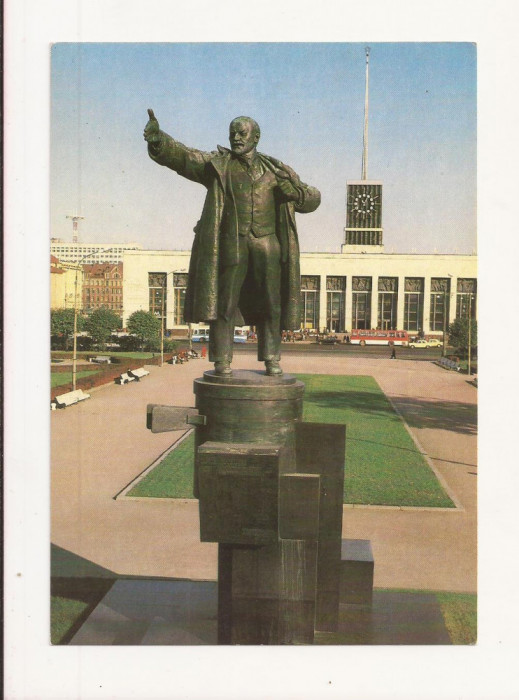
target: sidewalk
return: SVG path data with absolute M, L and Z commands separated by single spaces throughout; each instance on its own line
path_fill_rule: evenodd
M 217 567 L 217 545 L 199 542 L 198 501 L 114 500 L 115 496 L 183 433 L 153 434 L 146 429 L 146 404 L 153 403 L 193 406 L 192 381 L 212 366 L 202 358 L 179 366 L 149 367 L 150 375 L 141 381 L 122 386 L 112 385 L 93 390 L 91 399 L 64 410 L 53 412 L 51 418 L 52 482 L 52 541 L 55 546 L 52 575 L 72 576 L 157 577 L 202 580 L 215 580 Z M 282 364 L 285 372 L 373 375 L 403 417 L 462 508 L 454 511 L 407 510 L 357 506 L 344 508 L 343 537 L 371 540 L 375 559 L 375 587 L 476 592 L 476 438 L 475 429 L 477 390 L 466 382 L 468 377 L 443 370 L 429 362 L 381 359 L 315 356 L 303 352 L 284 356 Z M 253 355 L 238 355 L 233 365 L 237 369 L 258 367 Z

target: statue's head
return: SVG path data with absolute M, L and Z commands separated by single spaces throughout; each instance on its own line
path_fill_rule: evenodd
M 260 128 L 256 121 L 249 117 L 241 116 L 234 119 L 231 123 L 229 129 L 229 139 L 232 152 L 238 155 L 243 155 L 253 150 L 256 146 L 260 137 Z

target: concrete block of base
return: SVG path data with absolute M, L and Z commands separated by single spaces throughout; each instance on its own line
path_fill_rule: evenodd
M 341 550 L 340 604 L 352 604 L 371 605 L 373 593 L 374 561 L 370 540 L 350 539 L 342 539 Z

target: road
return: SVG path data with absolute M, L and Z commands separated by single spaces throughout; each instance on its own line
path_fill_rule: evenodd
M 281 355 L 287 355 L 295 352 L 314 353 L 319 353 L 327 356 L 344 354 L 350 357 L 369 358 L 389 358 L 392 349 L 387 346 L 362 346 L 339 343 L 335 345 L 321 344 L 314 342 L 295 342 L 293 343 L 283 343 L 281 347 Z M 431 362 L 439 359 L 442 355 L 442 348 L 417 349 L 402 347 L 396 347 L 396 355 L 398 359 L 422 360 Z M 247 344 L 234 344 L 234 354 L 257 353 L 257 344 L 248 342 Z

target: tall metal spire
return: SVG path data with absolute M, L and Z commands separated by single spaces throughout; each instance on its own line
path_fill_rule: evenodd
M 368 166 L 368 128 L 369 106 L 369 62 L 370 46 L 365 46 L 366 64 L 365 93 L 364 120 L 363 147 L 362 162 L 362 173 L 361 180 L 367 180 Z

